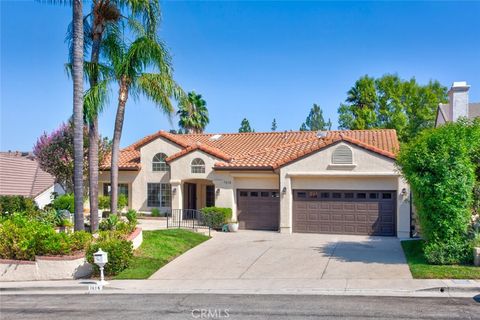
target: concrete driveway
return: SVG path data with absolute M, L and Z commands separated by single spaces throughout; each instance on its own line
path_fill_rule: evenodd
M 152 275 L 151 279 L 188 280 L 213 279 L 328 279 L 412 279 L 400 242 L 397 238 L 336 235 L 308 234 L 281 234 L 276 232 L 254 231 L 241 231 L 236 233 L 218 233 L 210 240 L 185 253 Z

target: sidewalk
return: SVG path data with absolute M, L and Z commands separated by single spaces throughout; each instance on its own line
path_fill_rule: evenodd
M 269 294 L 300 295 L 336 295 L 359 296 L 386 296 L 431 297 L 472 297 L 480 295 L 480 281 L 472 280 L 435 280 L 405 279 L 401 280 L 345 279 L 320 279 L 316 280 L 304 279 L 264 280 L 232 279 L 224 280 L 112 280 L 99 291 L 95 286 L 96 282 L 91 280 L 43 281 L 19 282 L 0 282 L 0 291 L 1 295 L 12 294 L 84 294 L 88 293 L 119 294 L 192 294 L 206 293 L 211 294 Z

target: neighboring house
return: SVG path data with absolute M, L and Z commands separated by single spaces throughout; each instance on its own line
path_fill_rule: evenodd
M 173 209 L 200 209 L 206 206 L 230 207 L 233 211 L 233 219 L 238 219 L 242 229 L 278 230 L 285 233 L 298 232 L 374 235 L 410 237 L 410 206 L 408 200 L 408 186 L 402 179 L 394 164 L 399 145 L 395 130 L 359 130 L 354 131 L 284 132 L 213 134 L 189 134 L 181 135 L 160 131 L 144 138 L 121 151 L 119 163 L 119 192 L 126 194 L 131 208 L 141 211 L 149 211 L 154 207 L 166 211 Z M 110 175 L 108 164 L 100 174 L 100 192 L 108 196 Z M 107 156 L 105 164 L 111 163 Z
M 448 93 L 449 100 L 448 104 L 440 104 L 437 110 L 435 125 L 437 127 L 447 122 L 456 121 L 460 118 L 465 118 L 472 119 L 480 117 L 480 103 L 469 103 L 469 92 L 470 86 L 464 81 L 460 82 L 454 82 L 451 87 Z
M 42 170 L 32 154 L 25 152 L 0 152 L 0 195 L 17 195 L 32 198 L 41 209 L 52 201 L 52 193 L 55 192 L 61 194 L 64 192 L 61 186 L 55 183 L 54 177 Z

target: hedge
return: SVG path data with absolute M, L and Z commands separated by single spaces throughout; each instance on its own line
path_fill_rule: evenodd
M 232 208 L 212 207 L 206 207 L 201 209 L 205 223 L 210 227 L 214 229 L 221 229 L 223 225 L 229 222 L 232 216 Z
M 477 180 L 478 158 L 480 154 L 480 121 L 471 123 L 462 121 L 457 123 L 449 123 L 439 128 L 426 130 L 409 143 L 402 146 L 397 161 L 398 166 L 411 187 L 413 194 L 413 200 L 418 212 L 423 237 L 427 240 L 424 249 L 425 257 L 430 264 L 447 264 L 468 263 L 472 260 L 471 247 L 471 242 L 468 236 L 471 227 L 473 207 L 473 191 Z

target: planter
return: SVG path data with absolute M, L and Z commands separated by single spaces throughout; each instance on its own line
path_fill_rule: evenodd
M 239 228 L 239 224 L 238 222 L 236 223 L 230 223 L 228 224 L 228 228 L 229 232 L 237 232 Z
M 84 252 L 68 256 L 36 256 L 35 261 L 15 260 L 8 260 L 0 259 L 0 281 L 20 281 L 43 280 L 64 280 L 88 277 L 93 271 L 92 265 L 87 263 Z
M 127 238 L 127 240 L 132 242 L 132 245 L 134 250 L 138 248 L 142 244 L 143 240 L 143 232 L 141 228 L 137 227 Z
M 474 265 L 478 267 L 480 267 L 480 247 L 474 247 L 473 251 L 474 257 Z

